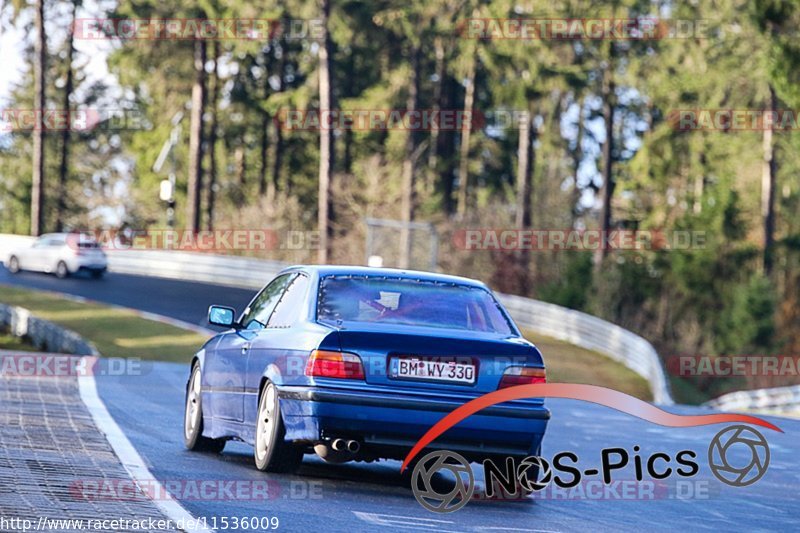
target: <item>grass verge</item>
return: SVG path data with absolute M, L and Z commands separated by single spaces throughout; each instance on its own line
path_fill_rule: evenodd
M 135 357 L 151 360 L 185 362 L 207 339 L 202 335 L 159 322 L 142 318 L 132 311 L 89 302 L 79 302 L 60 297 L 51 293 L 0 285 L 0 302 L 29 309 L 34 315 L 74 331 L 93 343 L 105 357 Z M 8 349 L 25 349 L 24 347 L 16 348 L 10 343 Z M 0 347 L 4 338 L 0 333 Z
M 35 351 L 34 347 L 23 339 L 12 335 L 7 331 L 0 329 L 0 350 L 21 351 Z

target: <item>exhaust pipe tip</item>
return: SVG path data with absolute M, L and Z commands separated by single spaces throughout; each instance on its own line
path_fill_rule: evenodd
M 338 438 L 332 441 L 331 448 L 336 451 L 346 451 L 348 448 L 347 442 L 343 439 Z
M 354 440 L 349 440 L 347 443 L 347 450 L 352 453 L 357 453 L 360 449 L 360 444 L 358 441 Z

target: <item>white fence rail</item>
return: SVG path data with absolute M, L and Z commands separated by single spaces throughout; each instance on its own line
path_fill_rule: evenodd
M 555 305 L 511 295 L 500 295 L 501 300 L 517 323 L 523 328 L 601 353 L 623 364 L 646 379 L 650 383 L 655 403 L 673 404 L 660 359 L 652 345 L 640 336 L 599 318 Z M 219 284 L 254 289 L 260 288 L 286 265 L 280 262 L 200 253 L 168 251 L 131 251 L 117 250 L 108 252 L 110 271 L 122 273 Z M 0 259 L 5 261 L 13 246 L 23 246 L 30 243 L 30 237 L 0 235 Z

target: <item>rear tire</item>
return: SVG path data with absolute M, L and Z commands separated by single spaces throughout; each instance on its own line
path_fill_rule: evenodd
M 63 279 L 69 276 L 69 270 L 65 262 L 59 261 L 56 268 L 55 274 L 59 279 Z
M 10 273 L 15 274 L 19 272 L 20 270 L 18 258 L 15 256 L 11 256 L 8 263 L 8 269 Z
M 186 448 L 192 451 L 219 453 L 224 449 L 225 444 L 225 440 L 221 439 L 211 439 L 202 435 L 203 427 L 202 405 L 201 398 L 201 373 L 199 364 L 195 364 L 187 388 L 186 395 L 184 425 L 184 441 Z
M 254 449 L 254 456 L 256 467 L 260 471 L 280 473 L 287 473 L 296 471 L 302 462 L 303 450 L 285 441 L 285 428 L 282 420 L 278 398 L 277 389 L 274 384 L 268 381 L 262 389 L 257 416 Z

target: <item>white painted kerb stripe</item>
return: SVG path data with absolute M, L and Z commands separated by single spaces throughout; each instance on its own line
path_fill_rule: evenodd
M 140 486 L 145 486 L 155 490 L 150 493 L 163 495 L 163 499 L 152 499 L 153 503 L 175 524 L 197 525 L 195 528 L 185 528 L 184 531 L 213 533 L 215 531 L 203 526 L 183 507 L 164 490 L 160 483 L 149 470 L 139 454 L 112 417 L 97 393 L 96 385 L 93 375 L 78 377 L 80 397 L 93 418 L 96 425 L 105 435 L 112 448 L 135 483 Z

